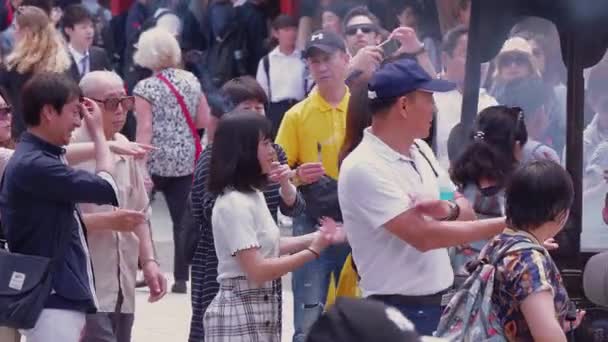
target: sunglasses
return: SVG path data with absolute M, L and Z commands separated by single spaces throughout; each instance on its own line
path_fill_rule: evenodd
M 111 111 L 116 110 L 119 104 L 127 111 L 133 110 L 134 106 L 135 100 L 134 96 L 123 96 L 125 97 L 110 98 L 105 100 L 91 99 L 94 101 L 99 103 L 103 105 L 106 110 Z
M 0 121 L 3 121 L 7 119 L 10 114 L 11 116 L 12 112 L 12 107 L 10 106 L 3 106 L 5 107 L 0 107 Z
M 520 66 L 525 65 L 529 63 L 529 57 L 528 59 L 525 55 L 519 54 L 507 54 L 509 55 L 505 55 L 500 59 L 499 66 L 499 67 L 503 67 L 510 66 L 514 64 L 518 66 Z
M 360 30 L 363 34 L 368 34 L 373 32 L 376 33 L 377 31 L 375 25 L 371 24 L 360 24 L 356 25 L 352 25 L 346 28 L 345 30 L 345 34 L 349 36 L 353 36 L 357 34 Z

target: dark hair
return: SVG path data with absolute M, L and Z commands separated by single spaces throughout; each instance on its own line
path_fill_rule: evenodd
M 260 139 L 271 139 L 271 124 L 269 120 L 256 113 L 246 111 L 244 112 L 235 112 L 226 114 L 219 122 L 214 139 L 211 156 L 208 184 L 208 190 L 212 193 L 221 195 L 228 187 L 241 192 L 250 192 L 263 187 L 266 183 L 267 177 L 262 172 L 258 157 L 258 146 Z
M 504 186 L 517 165 L 517 161 L 514 156 L 514 143 L 519 142 L 522 148 L 527 141 L 528 136 L 524 121 L 522 112 L 520 108 L 511 108 L 504 106 L 493 106 L 483 110 L 477 118 L 470 138 L 471 142 L 455 161 L 451 170 L 451 178 L 457 186 L 462 187 L 468 184 L 477 184 L 483 178 L 495 181 L 499 186 Z
M 279 14 L 272 22 L 272 27 L 274 30 L 278 30 L 284 28 L 286 28 L 297 27 L 298 25 L 297 21 L 292 17 L 288 15 L 284 14 Z
M 234 106 L 236 106 L 241 103 L 250 100 L 258 101 L 263 104 L 267 104 L 268 99 L 263 89 L 253 77 L 249 76 L 240 76 L 228 81 L 222 86 L 221 90 L 228 101 Z
M 298 25 L 297 21 L 292 17 L 288 15 L 284 14 L 280 14 L 273 20 L 271 25 L 273 30 L 278 30 L 286 28 L 296 28 L 297 30 Z M 280 44 L 278 40 L 274 35 L 269 35 L 265 41 L 265 45 L 270 51 Z
M 323 8 L 321 13 L 327 12 L 331 12 L 337 16 L 341 19 L 345 17 L 345 16 L 350 10 L 353 6 L 351 4 L 343 2 L 337 1 L 339 2 L 334 2 Z
M 93 24 L 93 18 L 89 11 L 82 5 L 78 4 L 74 4 L 66 7 L 62 19 L 62 24 L 64 28 L 74 28 L 78 24 L 86 22 L 84 21 L 89 21 Z
M 465 10 L 470 6 L 471 2 L 471 0 L 459 0 L 458 3 L 458 9 L 461 10 Z
M 359 145 L 363 137 L 364 129 L 371 125 L 372 115 L 369 106 L 367 80 L 364 82 L 358 83 L 350 87 L 351 95 L 349 100 L 347 113 L 346 116 L 346 128 L 344 140 L 339 153 L 339 166 L 341 165 L 343 160 Z
M 573 184 L 570 176 L 565 169 L 555 162 L 548 160 L 542 160 L 529 163 L 516 170 L 513 174 L 506 189 L 506 213 L 508 226 L 514 229 L 529 231 L 538 227 L 545 223 L 556 219 L 572 206 L 574 195 Z
M 383 114 L 395 104 L 399 98 L 399 96 L 395 97 L 385 98 L 380 98 L 368 100 L 368 106 L 370 113 L 371 111 L 372 116 L 376 115 Z
M 420 22 L 422 18 L 421 18 L 423 14 L 423 9 L 418 0 L 400 0 L 398 1 L 394 1 L 393 3 L 393 7 L 395 15 L 399 15 L 403 13 L 407 8 L 411 8 L 414 14 L 418 20 Z
M 40 8 L 45 11 L 46 14 L 50 17 L 53 7 L 53 0 L 24 0 L 21 5 L 22 6 L 32 6 Z
M 358 6 L 353 8 L 344 16 L 343 21 L 343 29 L 345 30 L 347 26 L 349 21 L 353 18 L 357 16 L 363 16 L 367 17 L 371 20 L 372 24 L 376 26 L 376 30 L 378 34 L 380 34 L 381 28 L 380 22 L 378 18 L 365 6 Z
M 40 125 L 40 117 L 43 107 L 47 105 L 51 105 L 60 114 L 62 109 L 69 101 L 79 98 L 81 95 L 80 87 L 69 77 L 62 73 L 56 73 L 44 72 L 35 75 L 25 84 L 21 95 L 23 119 L 28 127 Z
M 454 51 L 456 48 L 461 37 L 468 34 L 469 31 L 467 27 L 463 25 L 458 25 L 446 33 L 443 40 L 442 47 L 443 51 L 450 56 L 453 56 Z
M 230 112 L 231 106 L 225 95 L 220 92 L 214 92 L 207 95 L 207 100 L 210 110 L 210 114 L 217 119 L 221 119 L 224 114 Z

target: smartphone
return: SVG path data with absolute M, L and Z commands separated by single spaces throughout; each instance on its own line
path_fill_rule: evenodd
M 401 45 L 398 40 L 394 39 L 390 39 L 383 42 L 379 45 L 377 46 L 379 47 L 383 50 L 384 58 L 387 58 L 393 56 L 396 51 L 401 47 Z

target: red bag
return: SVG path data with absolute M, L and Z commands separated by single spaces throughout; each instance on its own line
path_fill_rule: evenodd
M 169 80 L 162 74 L 158 74 L 156 77 L 166 84 L 167 86 L 175 96 L 189 127 L 194 140 L 195 146 L 195 165 L 202 151 L 202 147 L 200 141 L 197 130 L 185 102 L 183 97 Z

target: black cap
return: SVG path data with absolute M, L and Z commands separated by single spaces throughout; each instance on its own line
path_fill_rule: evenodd
M 418 63 L 408 58 L 403 58 L 398 60 L 384 64 L 380 69 L 375 72 L 368 84 L 368 96 L 371 100 L 376 99 L 390 98 L 404 95 L 417 90 L 432 92 L 445 92 L 450 91 L 456 88 L 456 84 L 448 81 L 437 79 L 433 79 Z
M 305 49 L 303 53 L 304 58 L 310 57 L 311 52 L 317 49 L 322 51 L 326 53 L 332 53 L 339 50 L 346 52 L 346 47 L 343 39 L 337 34 L 331 31 L 325 30 L 318 30 L 313 33 L 307 42 Z
M 401 312 L 378 301 L 366 299 L 354 299 L 340 296 L 332 307 L 318 319 L 312 327 L 307 338 L 307 342 L 393 342 L 417 342 L 422 341 L 411 322 Z

